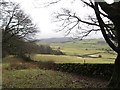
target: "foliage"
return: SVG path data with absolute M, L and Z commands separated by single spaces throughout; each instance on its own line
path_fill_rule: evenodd
M 23 38 L 25 39 L 32 38 L 33 35 L 37 32 L 38 32 L 37 27 L 32 21 L 30 17 L 26 14 L 25 13 L 20 7 L 19 5 L 10 1 L 6 0 L 2 0 L 0 3 L 1 20 L 1 22 L 2 22 L 0 26 L 0 27 L 2 31 L 3 36 L 2 34 L 2 36 L 3 40 L 2 38 L 3 43 L 5 43 L 9 41 L 12 37 L 16 36 L 23 39 Z
M 3 55 L 7 53 L 9 55 L 15 55 L 21 57 L 26 60 L 29 59 L 30 59 L 30 55 L 33 54 L 47 54 L 60 55 L 64 55 L 64 53 L 63 53 L 59 50 L 53 50 L 50 46 L 46 45 L 37 45 L 36 43 L 32 42 L 25 41 L 21 39 L 19 39 L 16 37 L 13 38 L 13 39 L 9 41 L 9 44 L 5 44 L 3 47 Z
M 60 55 L 64 55 L 64 54 L 62 51 L 58 50 L 54 50 L 48 45 L 38 45 L 35 43 L 29 43 L 29 45 L 27 45 L 27 49 L 29 47 L 31 48 L 27 50 L 29 51 L 28 54 L 47 54 Z M 31 51 L 31 49 L 32 49 L 32 50 Z
M 36 32 L 38 32 L 36 25 L 32 22 L 31 18 L 26 14 L 24 12 L 20 7 L 19 5 L 10 1 L 6 0 L 2 0 L 0 3 L 1 20 L 0 20 L 2 23 L 0 25 L 0 30 L 2 30 L 2 46 L 3 52 L 2 56 L 5 57 L 5 56 L 11 54 L 9 55 L 13 54 L 11 55 L 16 55 L 20 56 L 25 57 L 25 54 L 29 52 L 30 52 L 31 48 L 29 51 L 27 47 L 28 46 L 27 43 L 28 45 L 27 41 L 31 39 Z
M 64 55 L 66 54 L 61 51 L 59 50 L 54 50 L 51 52 L 55 55 Z
M 103 79 L 109 80 L 112 74 L 114 67 L 114 65 L 112 64 L 77 64 L 69 63 L 65 63 L 63 64 L 58 64 L 56 65 L 56 69 L 62 71 L 72 73 L 76 73 L 77 74 L 89 76 L 96 77 L 105 78 Z
M 3 57 L 6 56 L 6 52 L 9 56 L 9 54 L 17 55 L 21 55 L 26 53 L 26 51 L 25 42 L 21 39 L 17 38 L 19 37 L 15 37 L 7 43 L 4 43 L 2 47 L 3 49 Z

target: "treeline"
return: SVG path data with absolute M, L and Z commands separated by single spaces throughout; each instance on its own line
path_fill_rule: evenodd
M 1 22 L 2 22 L 0 26 L 0 30 L 2 31 L 2 57 L 4 57 L 8 55 L 14 55 L 26 58 L 27 59 L 30 54 L 56 54 L 58 55 L 63 54 L 62 52 L 58 50 L 56 51 L 57 50 L 52 50 L 52 48 L 51 47 L 46 45 L 45 46 L 43 45 L 38 46 L 40 45 L 38 45 L 32 40 L 34 36 L 37 32 L 39 32 L 36 24 L 34 24 L 29 16 L 22 10 L 21 9 L 19 5 L 13 2 L 9 1 L 4 1 L 4 0 L 0 2 L 0 6 L 1 10 L 0 8 L 1 16 Z
M 47 54 L 60 55 L 64 55 L 64 53 L 59 50 L 60 49 L 54 50 L 49 46 L 47 45 L 35 45 L 36 49 L 35 47 L 35 52 L 33 53 L 42 54 Z
M 26 41 L 22 39 L 20 39 L 16 36 L 15 36 L 10 40 L 8 40 L 10 41 L 6 43 L 2 46 L 3 52 L 2 53 L 3 57 L 7 56 L 8 55 L 14 55 L 22 57 L 23 56 L 27 54 L 27 55 L 36 54 L 50 54 L 57 55 L 61 55 L 65 54 L 58 49 L 59 50 L 53 50 L 50 46 L 46 45 L 38 45 L 33 41 Z

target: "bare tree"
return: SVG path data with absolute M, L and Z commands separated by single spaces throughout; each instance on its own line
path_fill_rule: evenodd
M 104 38 L 110 47 L 118 54 L 116 59 L 115 60 L 115 65 L 114 72 L 111 78 L 110 82 L 108 86 L 111 87 L 116 88 L 120 88 L 120 55 L 120 1 L 118 0 L 114 0 L 114 3 L 110 4 L 107 3 L 103 0 L 79 0 L 81 1 L 86 5 L 94 10 L 94 13 L 95 17 L 89 15 L 88 18 L 88 20 L 85 20 L 75 13 L 74 13 L 67 9 L 63 9 L 62 12 L 58 13 L 56 13 L 55 18 L 58 20 L 55 22 L 62 22 L 60 23 L 61 25 L 59 31 L 65 31 L 66 35 L 70 34 L 74 29 L 77 33 L 78 33 L 80 37 L 77 37 L 81 39 L 84 37 L 88 36 L 91 32 L 96 31 L 101 31 Z M 54 2 L 57 3 L 63 0 L 54 0 L 56 1 L 45 3 L 49 5 L 45 5 L 48 6 L 54 4 Z M 89 26 L 89 28 L 84 28 L 80 27 L 84 24 L 85 24 Z
M 8 53 L 8 55 L 10 54 L 17 55 L 22 57 L 26 57 L 26 55 L 24 54 L 28 53 L 28 48 L 31 50 L 28 46 L 27 48 L 27 45 L 29 43 L 25 41 L 29 41 L 33 39 L 34 38 L 33 36 L 38 32 L 37 27 L 32 21 L 30 17 L 26 14 L 25 14 L 23 10 L 21 10 L 19 5 L 15 3 L 11 2 L 8 0 L 1 0 L 0 3 L 0 30 L 2 30 L 2 57 L 5 57 Z
M 0 27 L 2 31 L 3 35 L 3 39 L 2 41 L 3 43 L 8 41 L 10 39 L 15 36 L 19 36 L 17 37 L 24 39 L 28 39 L 32 37 L 32 35 L 34 35 L 37 31 L 37 26 L 34 24 L 32 22 L 29 16 L 25 14 L 23 10 L 20 9 L 19 5 L 12 2 L 6 1 L 5 2 L 4 0 L 0 2 L 0 8 L 1 14 L 0 12 L 1 16 L 0 19 L 1 23 Z

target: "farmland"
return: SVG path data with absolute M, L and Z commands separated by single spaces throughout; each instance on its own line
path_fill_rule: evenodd
M 83 62 L 88 63 L 102 63 L 100 64 L 109 63 L 114 63 L 114 60 L 116 56 L 116 53 L 110 49 L 108 45 L 102 40 L 96 39 L 89 39 L 91 40 L 87 39 L 89 40 L 77 41 L 72 42 L 56 43 L 43 43 L 45 44 L 49 44 L 52 48 L 56 50 L 58 49 L 65 53 L 65 55 L 58 56 L 54 55 L 34 55 L 33 58 L 35 60 L 41 60 L 54 61 L 56 63 L 85 63 Z M 101 41 L 104 43 L 99 43 Z
M 59 42 L 55 43 L 57 42 L 45 43 L 39 42 L 36 44 L 46 44 L 50 45 L 54 50 L 60 49 L 59 50 L 65 53 L 65 55 L 60 55 L 40 54 L 31 54 L 31 56 L 30 56 L 33 61 L 36 61 L 36 63 L 32 62 L 27 62 L 20 58 L 16 57 L 15 57 L 12 55 L 5 58 L 3 58 L 3 62 L 2 66 L 3 70 L 3 79 L 2 77 L 3 83 L 3 87 L 14 88 L 102 88 L 100 87 L 104 88 L 107 84 L 109 82 L 103 79 L 93 77 L 89 77 L 81 75 L 77 75 L 72 73 L 58 71 L 53 69 L 51 69 L 52 64 L 65 64 L 69 63 L 76 64 L 113 64 L 116 56 L 116 53 L 111 50 L 107 45 L 106 43 L 97 43 L 100 41 L 95 39 L 93 40 L 87 40 L 72 42 L 63 42 L 65 43 Z M 38 64 L 39 61 L 39 66 Z

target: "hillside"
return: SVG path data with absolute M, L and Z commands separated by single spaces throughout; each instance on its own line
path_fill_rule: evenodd
M 53 38 L 41 39 L 37 40 L 38 42 L 49 43 L 54 43 L 67 42 L 72 41 L 73 40 L 69 37 L 62 37 L 60 38 Z
M 85 41 L 89 42 L 90 41 L 96 41 L 100 43 L 103 42 L 101 43 L 105 43 L 105 40 L 101 38 L 97 39 L 82 39 L 84 40 L 73 39 L 70 37 L 63 37 L 59 38 L 55 38 L 41 39 L 37 40 L 38 44 L 39 42 L 42 43 L 61 43 L 72 42 Z

